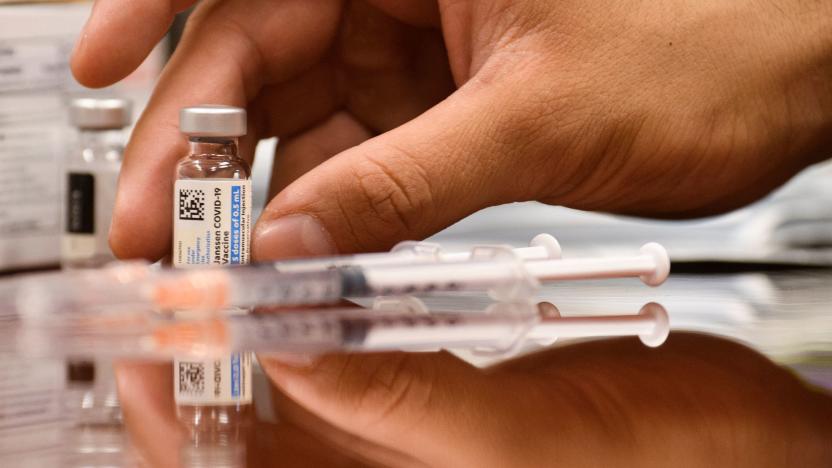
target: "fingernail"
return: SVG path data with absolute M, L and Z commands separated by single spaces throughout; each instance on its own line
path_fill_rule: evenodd
M 101 2 L 94 2 L 89 16 L 80 31 L 79 35 L 77 37 L 70 56 L 74 56 L 82 47 L 84 42 L 86 41 L 89 24 L 93 17 L 96 9 L 96 5 Z
M 283 258 L 332 255 L 337 253 L 337 249 L 330 235 L 317 219 L 305 214 L 293 214 L 266 223 L 257 227 L 254 233 L 252 242 L 254 259 L 265 260 Z
M 85 42 L 87 34 L 86 33 L 86 24 L 82 29 L 79 35 L 76 39 L 75 43 L 71 52 L 70 57 L 75 56 L 83 46 L 83 42 Z

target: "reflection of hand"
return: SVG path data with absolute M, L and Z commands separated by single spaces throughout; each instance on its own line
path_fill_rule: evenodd
M 119 398 L 130 440 L 144 460 L 151 466 L 162 468 L 179 466 L 179 451 L 181 446 L 187 439 L 187 434 L 176 418 L 173 396 L 172 366 L 168 363 L 131 361 L 118 363 L 115 367 Z
M 534 354 L 482 372 L 447 354 L 328 355 L 307 368 L 261 357 L 269 375 L 292 398 L 340 428 L 376 444 L 394 449 L 432 466 L 750 466 L 832 466 L 832 398 L 809 389 L 787 372 L 746 348 L 724 340 L 689 334 L 674 334 L 662 348 L 648 350 L 631 338 L 590 342 Z
M 189 443 L 189 435 L 177 419 L 173 394 L 172 369 L 169 363 L 132 361 L 119 363 L 116 368 L 119 396 L 125 423 L 131 443 L 148 466 L 155 468 L 171 468 L 180 467 L 180 450 Z M 334 429 L 296 406 L 283 403 L 280 410 L 292 411 L 292 419 L 281 413 L 281 424 L 276 424 L 259 421 L 253 421 L 245 439 L 239 442 L 246 445 L 247 467 L 360 466 L 345 455 L 343 450 L 336 450 L 316 438 L 322 436 L 328 439 L 347 440 L 355 438 L 346 434 L 338 436 L 341 431 Z M 313 424 L 316 430 L 314 435 L 304 428 Z M 304 427 L 297 425 L 293 421 L 302 419 Z M 367 442 L 357 445 L 368 446 Z
M 249 107 L 252 130 L 242 149 L 250 157 L 255 139 L 276 135 L 281 138 L 271 193 L 280 193 L 270 202 L 253 235 L 254 254 L 260 258 L 383 249 L 404 238 L 422 238 L 487 205 L 533 199 L 580 208 L 666 216 L 698 214 L 726 209 L 756 198 L 829 150 L 832 98 L 828 83 L 832 45 L 829 2 L 775 2 L 605 1 L 551 2 L 533 0 L 370 0 L 363 1 L 233 0 L 200 3 L 128 146 L 111 233 L 113 247 L 120 256 L 161 257 L 170 248 L 171 176 L 174 163 L 186 151 L 176 123 L 179 107 L 201 103 L 226 103 Z M 76 76 L 84 85 L 106 85 L 124 76 L 138 64 L 165 31 L 173 15 L 193 0 L 150 0 L 142 2 L 98 0 L 71 61 Z

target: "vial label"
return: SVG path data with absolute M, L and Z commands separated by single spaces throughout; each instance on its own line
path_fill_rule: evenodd
M 219 359 L 200 359 L 183 358 L 174 360 L 174 393 L 176 403 L 180 405 L 212 405 L 235 404 L 248 404 L 252 403 L 251 378 L 251 353 L 236 353 Z
M 96 186 L 95 175 L 88 173 L 69 173 L 67 181 L 66 204 L 66 220 L 65 233 L 63 237 L 62 254 L 64 259 L 83 259 L 95 256 L 97 247 L 96 236 L 95 210 Z
M 68 233 L 85 234 L 95 234 L 95 178 L 93 174 L 85 173 L 69 173 L 68 178 L 67 205 L 67 222 L 66 229 Z
M 64 267 L 92 267 L 112 261 L 113 255 L 108 244 L 108 232 L 116 194 L 119 164 L 109 163 L 83 170 L 70 170 L 67 174 L 65 209 L 65 224 L 61 242 L 61 260 Z
M 174 237 L 172 259 L 174 266 L 179 267 L 191 265 L 228 265 L 249 263 L 249 239 L 251 227 L 251 181 L 244 180 L 182 179 L 176 181 L 174 193 Z

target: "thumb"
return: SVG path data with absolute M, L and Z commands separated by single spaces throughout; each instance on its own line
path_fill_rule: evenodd
M 517 147 L 514 142 L 529 138 L 529 119 L 511 119 L 508 110 L 512 104 L 508 86 L 492 83 L 469 82 L 448 98 L 412 121 L 334 156 L 305 174 L 286 188 L 267 205 L 254 231 L 252 244 L 255 258 L 259 259 L 384 250 L 405 239 L 421 239 L 486 206 L 535 197 L 522 187 L 520 173 L 522 166 L 508 157 Z
M 305 363 L 262 356 L 257 357 L 265 371 L 278 387 L 292 399 L 339 429 L 382 447 L 390 448 L 430 466 L 485 466 L 471 462 L 478 459 L 484 462 L 509 448 L 494 442 L 510 415 L 499 414 L 505 409 L 506 387 L 491 385 L 488 375 L 447 353 L 386 353 L 382 354 L 336 354 L 324 356 Z

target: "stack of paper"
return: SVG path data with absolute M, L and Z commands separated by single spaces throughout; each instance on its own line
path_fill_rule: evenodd
M 114 87 L 94 92 L 82 89 L 72 78 L 69 68 L 69 59 L 74 43 L 90 12 L 91 2 L 0 5 L 0 271 L 58 264 L 61 205 L 63 181 L 61 163 L 70 146 L 74 131 L 68 127 L 65 109 L 70 98 L 79 94 L 116 95 L 133 99 L 138 114 L 147 98 L 164 61 L 163 48 L 157 48 L 138 71 Z

